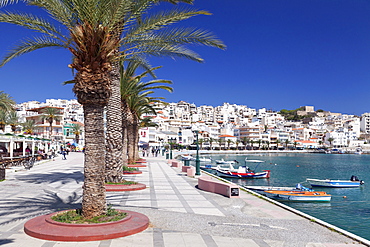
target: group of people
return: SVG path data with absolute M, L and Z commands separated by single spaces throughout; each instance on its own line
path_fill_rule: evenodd
M 152 156 L 153 157 L 157 157 L 160 152 L 160 148 L 156 147 L 158 148 L 154 147 L 150 147 L 152 148 L 144 149 L 143 147 L 142 152 L 142 156 L 145 157 L 146 155 L 148 158 L 151 152 Z

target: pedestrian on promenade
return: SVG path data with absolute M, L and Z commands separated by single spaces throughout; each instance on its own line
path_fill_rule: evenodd
M 66 151 L 64 148 L 62 151 L 62 157 L 63 155 L 62 160 L 66 160 Z

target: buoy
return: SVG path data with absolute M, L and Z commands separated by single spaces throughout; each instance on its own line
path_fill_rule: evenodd
M 343 196 L 343 198 L 348 198 L 345 196 Z
M 298 167 L 299 167 L 299 165 L 295 166 Z

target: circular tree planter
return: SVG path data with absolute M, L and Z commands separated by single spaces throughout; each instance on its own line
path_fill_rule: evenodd
M 25 233 L 30 236 L 41 239 L 55 241 L 74 241 L 78 242 L 87 241 L 97 241 L 117 238 L 135 234 L 145 230 L 149 224 L 149 218 L 142 214 L 136 212 L 125 210 L 118 210 L 127 213 L 127 217 L 119 221 L 93 224 L 79 224 L 63 223 L 52 220 L 51 217 L 59 213 L 57 212 L 36 217 L 26 222 L 24 228 Z
M 122 184 L 105 184 L 105 187 L 107 192 L 118 191 L 133 191 L 146 189 L 146 185 L 141 183 L 138 183 L 134 184 L 130 184 L 126 185 Z

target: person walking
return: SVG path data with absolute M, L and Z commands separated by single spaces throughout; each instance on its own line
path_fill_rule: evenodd
M 62 160 L 66 160 L 66 151 L 64 148 L 62 151 L 62 157 L 63 155 Z

